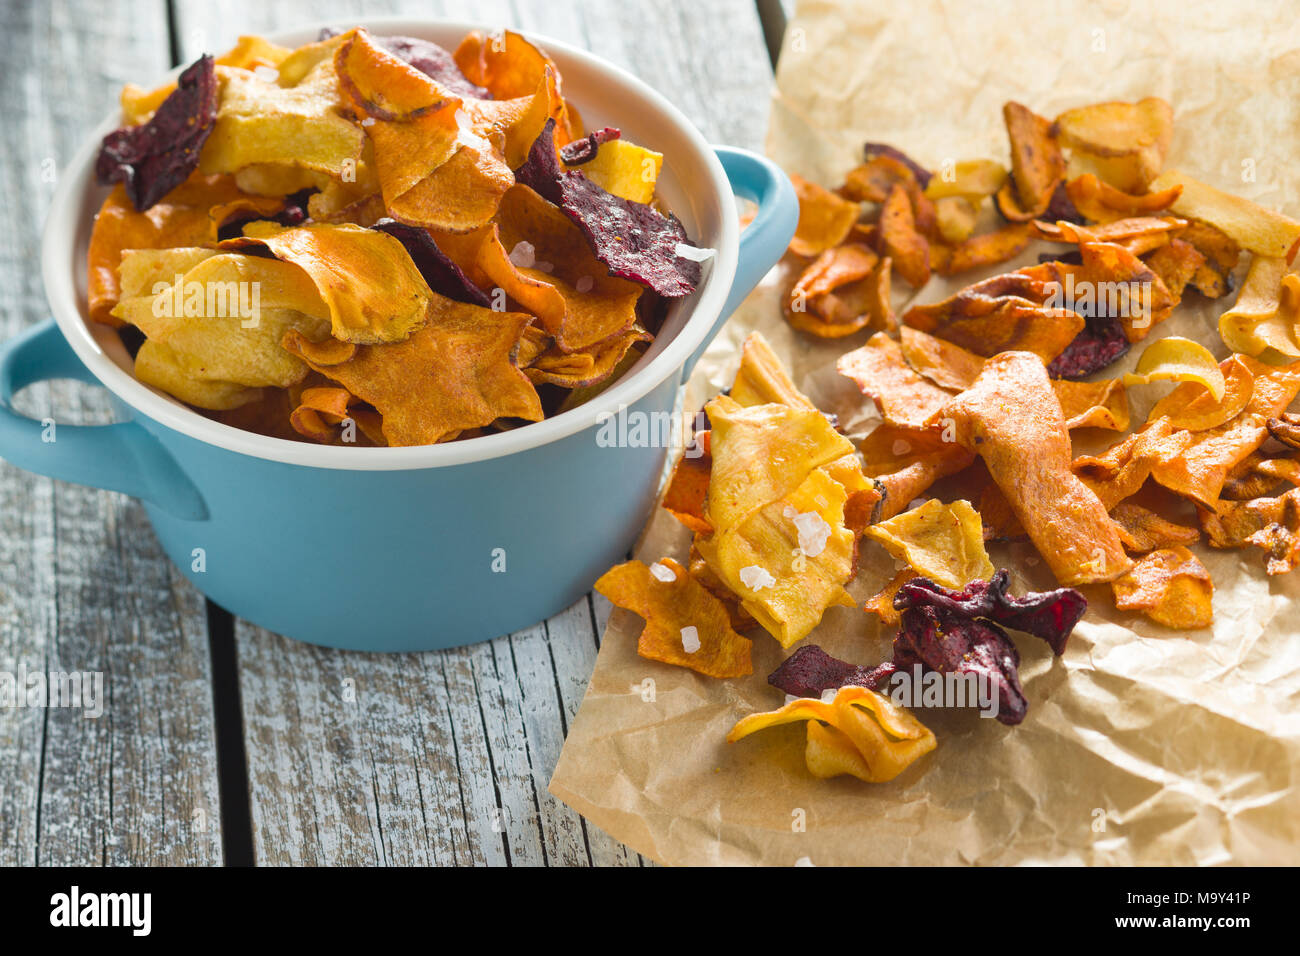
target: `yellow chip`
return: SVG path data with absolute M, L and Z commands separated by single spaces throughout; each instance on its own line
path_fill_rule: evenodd
M 1231 193 L 1226 192 L 1192 178 L 1177 170 L 1167 170 L 1151 184 L 1151 189 L 1157 192 L 1180 184 L 1183 188 L 1182 194 L 1170 207 L 1175 214 L 1211 224 L 1232 239 L 1240 246 L 1262 256 L 1277 258 L 1289 258 L 1300 238 L 1300 222 Z
M 1175 629 L 1196 629 L 1209 626 L 1213 619 L 1212 603 L 1213 582 L 1204 565 L 1183 545 L 1154 551 L 1140 558 L 1131 569 L 1112 583 L 1117 608 L 1121 610 L 1138 610 L 1155 621 Z
M 600 144 L 594 159 L 576 168 L 608 192 L 631 201 L 648 204 L 653 200 L 657 181 L 662 167 L 663 155 L 620 138 Z
M 950 166 L 941 167 L 938 173 L 932 176 L 924 191 L 925 196 L 933 200 L 955 197 L 978 201 L 997 192 L 1007 180 L 1008 170 L 999 163 L 986 159 L 958 161 Z
M 882 544 L 894 558 L 904 561 L 918 573 L 948 588 L 960 589 L 973 580 L 989 580 L 995 571 L 985 549 L 981 517 L 968 501 L 960 500 L 945 504 L 933 498 L 918 507 L 868 527 L 865 533 Z
M 1182 382 L 1195 382 L 1205 387 L 1216 402 L 1223 400 L 1226 383 L 1218 362 L 1210 351 L 1193 340 L 1175 336 L 1169 336 L 1158 340 L 1145 348 L 1137 363 L 1136 372 L 1123 375 L 1123 382 L 1126 386 L 1146 384 L 1160 380 L 1172 380 Z
M 1297 335 L 1297 322 L 1300 318 L 1300 277 L 1288 272 L 1289 266 L 1284 258 L 1256 255 L 1252 258 L 1245 281 L 1232 308 L 1220 315 L 1219 329 L 1222 340 L 1234 351 L 1256 357 L 1273 358 L 1277 355 L 1293 358 L 1300 357 L 1300 340 Z

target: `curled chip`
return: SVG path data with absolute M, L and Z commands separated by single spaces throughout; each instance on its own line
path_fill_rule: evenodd
M 638 325 L 634 325 L 588 348 L 566 352 L 553 345 L 533 358 L 523 367 L 526 375 L 536 383 L 547 383 L 570 389 L 589 388 L 607 380 L 627 362 L 633 362 L 641 356 L 634 346 L 651 339 L 651 335 Z
M 1029 223 L 1014 223 L 999 229 L 967 238 L 947 250 L 943 257 L 933 264 L 939 275 L 949 276 L 977 268 L 983 268 L 1012 259 L 1028 248 L 1032 237 Z
M 1135 195 L 1116 188 L 1100 180 L 1096 175 L 1088 173 L 1068 181 L 1066 187 L 1067 194 L 1078 211 L 1094 222 L 1107 222 L 1145 215 L 1166 209 L 1178 199 L 1182 192 L 1182 184 L 1176 184 L 1162 191 Z
M 372 38 L 375 45 L 397 57 L 436 81 L 443 87 L 456 94 L 481 99 L 492 99 L 492 94 L 486 88 L 470 81 L 463 73 L 450 52 L 435 43 L 424 39 L 405 36 L 386 36 Z
M 217 115 L 217 86 L 213 57 L 204 54 L 181 74 L 176 89 L 165 98 L 148 121 L 140 125 L 122 127 L 105 136 L 95 163 L 96 179 L 102 186 L 121 182 L 136 211 L 146 211 L 189 177 L 199 165 L 200 153 L 212 132 Z
M 1074 159 L 1095 169 L 1102 179 L 1119 189 L 1134 193 L 1143 192 L 1160 171 L 1172 138 L 1173 112 L 1169 104 L 1158 97 L 1148 97 L 1135 103 L 1107 102 L 1072 109 L 1059 115 L 1053 125 L 1061 141 L 1075 152 Z
M 894 558 L 904 561 L 916 572 L 947 587 L 961 588 L 971 581 L 991 577 L 994 570 L 984 546 L 983 529 L 979 513 L 964 499 L 945 504 L 931 498 L 921 506 L 870 526 L 864 532 L 880 543 Z
M 866 142 L 863 148 L 864 159 L 869 163 L 880 157 L 885 157 L 901 163 L 908 168 L 923 189 L 927 188 L 932 178 L 932 174 L 904 152 L 885 143 Z
M 902 354 L 908 365 L 941 388 L 959 391 L 968 387 L 975 381 L 984 364 L 984 358 L 953 343 L 937 338 L 910 326 L 901 326 L 900 331 L 900 345 Z
M 691 669 L 706 676 L 718 678 L 741 677 L 752 673 L 751 642 L 733 630 L 726 606 L 672 558 L 663 558 L 652 568 L 639 561 L 630 561 L 610 569 L 595 583 L 595 589 L 617 606 L 633 611 L 646 621 L 638 640 L 637 651 L 641 657 Z
M 360 403 L 344 388 L 316 386 L 302 389 L 289 416 L 290 425 L 298 434 L 322 444 L 358 444 L 385 445 L 380 416 L 371 408 Z M 359 427 L 361 435 L 354 434 Z
M 1031 225 L 1036 237 L 1050 241 L 1076 244 L 1100 242 L 1124 244 L 1149 237 L 1163 237 L 1170 233 L 1186 227 L 1187 221 L 1168 216 L 1162 217 L 1142 216 L 1112 220 L 1102 224 L 1085 226 L 1065 221 L 1049 222 L 1036 219 Z
M 1300 235 L 1300 222 L 1262 207 L 1255 203 L 1198 181 L 1177 170 L 1167 170 L 1150 185 L 1156 191 L 1182 186 L 1182 193 L 1170 208 L 1175 214 L 1213 226 L 1241 247 L 1263 257 L 1290 258 Z
M 889 299 L 890 259 L 882 259 L 865 244 L 848 243 L 828 250 L 817 257 L 798 278 L 785 305 L 786 319 L 797 329 L 828 338 L 843 337 L 869 326 L 889 328 L 894 321 Z
M 1253 397 L 1255 378 L 1254 371 L 1243 357 L 1235 354 L 1218 364 L 1224 383 L 1223 395 L 1217 400 L 1212 391 L 1195 378 L 1180 385 L 1154 405 L 1148 415 L 1148 422 L 1165 417 L 1173 428 L 1189 431 L 1202 431 L 1219 426 L 1234 418 L 1245 409 Z
M 1169 380 L 1202 385 L 1216 403 L 1223 400 L 1226 388 L 1225 377 L 1213 355 L 1207 348 L 1192 340 L 1175 336 L 1168 336 L 1158 340 L 1145 348 L 1136 365 L 1136 372 L 1123 375 L 1123 381 L 1126 386 L 1146 384 L 1154 381 Z
M 332 336 L 341 341 L 363 344 L 401 341 L 425 320 L 432 293 L 400 242 L 390 235 L 351 224 L 315 224 L 283 229 L 272 223 L 255 223 L 245 228 L 245 236 L 222 242 L 222 248 L 241 249 L 261 246 L 278 258 L 304 270 L 329 308 Z
M 1181 299 L 1186 288 L 1191 283 L 1195 288 L 1198 275 L 1209 269 L 1206 256 L 1190 243 L 1178 238 L 1173 238 L 1145 256 L 1145 261 L 1160 278 L 1177 304 Z M 1205 294 L 1204 289 L 1197 289 Z
M 1151 552 L 1138 560 L 1131 570 L 1112 582 L 1116 606 L 1119 610 L 1138 610 L 1156 622 L 1175 629 L 1195 629 L 1209 626 L 1213 619 L 1212 605 L 1213 585 L 1210 575 L 1201 562 L 1185 546 L 1177 545 Z
M 893 605 L 894 598 L 902 584 L 918 575 L 911 567 L 906 567 L 896 573 L 885 586 L 882 590 L 868 599 L 862 609 L 868 613 L 876 614 L 885 625 L 897 625 L 902 617 Z M 853 681 L 844 681 L 848 683 Z
M 866 475 L 876 479 L 885 496 L 879 510 L 879 520 L 886 519 L 901 512 L 938 480 L 961 471 L 973 462 L 975 455 L 963 446 L 945 440 L 941 430 L 903 428 L 885 423 L 878 426 L 860 444 Z
M 799 204 L 799 217 L 795 233 L 789 247 L 791 251 L 800 256 L 813 257 L 843 242 L 860 216 L 859 205 L 797 175 L 791 174 Z
M 808 742 L 805 756 L 809 771 L 819 778 L 850 774 L 866 782 L 886 782 L 895 778 L 920 757 L 934 749 L 936 744 L 933 733 L 908 712 L 885 697 L 863 687 L 843 687 L 829 703 L 805 698 L 793 701 L 776 711 L 749 715 L 737 723 L 727 736 L 728 742 L 733 743 L 757 731 L 781 724 L 808 721 Z
M 1080 382 L 1061 379 L 1053 379 L 1051 385 L 1061 405 L 1067 428 L 1071 430 L 1078 428 L 1099 428 L 1124 432 L 1129 429 L 1130 417 L 1127 393 L 1123 383 L 1117 380 L 1102 380 L 1094 382 Z
M 613 127 L 605 127 L 599 130 L 592 131 L 580 139 L 571 142 L 562 147 L 560 153 L 561 159 L 566 166 L 571 167 L 591 162 L 598 154 L 600 148 L 603 144 L 621 139 L 621 130 Z
M 1219 501 L 1212 507 L 1200 507 L 1198 516 L 1211 546 L 1217 548 L 1239 548 L 1251 545 L 1265 550 L 1267 572 L 1270 576 L 1290 572 L 1300 560 L 1300 488 L 1294 488 L 1279 496 L 1238 502 Z
M 542 50 L 515 31 L 506 30 L 487 36 L 475 30 L 465 37 L 454 52 L 455 61 L 467 78 L 472 82 L 487 88 L 497 100 L 510 100 L 531 95 L 544 81 L 548 92 L 550 117 L 557 125 L 557 141 L 561 146 L 582 135 L 582 125 L 576 111 L 563 97 L 561 75 L 554 61 Z
M 1111 515 L 1120 527 L 1126 549 L 1132 553 L 1144 553 L 1179 545 L 1195 543 L 1201 535 L 1197 529 L 1172 522 L 1137 504 L 1125 501 L 1115 506 L 1111 511 Z
M 1037 548 L 1062 584 L 1070 585 L 1111 580 L 1130 567 L 1116 527 L 1099 498 L 1071 472 L 1071 450 L 1063 413 L 1040 360 L 1028 352 L 1007 352 L 990 359 L 972 387 L 957 396 L 933 416 L 952 422 L 957 442 L 980 455 Z
M 911 201 L 902 185 L 895 184 L 883 203 L 877 228 L 877 241 L 882 254 L 889 257 L 901 277 L 916 289 L 928 282 L 930 272 L 928 243 L 917 227 Z
M 401 243 L 430 289 L 455 300 L 485 307 L 491 307 L 491 301 L 486 292 L 472 282 L 465 273 L 447 254 L 442 251 L 428 230 L 413 226 L 385 217 L 374 224 L 371 228 L 391 235 Z
M 462 431 L 488 425 L 500 418 L 520 418 L 531 422 L 544 416 L 535 388 L 510 359 L 531 316 L 485 309 L 431 293 L 427 323 L 402 342 L 362 346 L 330 340 L 319 345 L 292 331 L 284 336 L 283 348 L 376 409 L 383 416 L 383 433 L 390 446 L 432 444 L 456 437 Z M 438 381 L 438 388 L 427 388 L 429 380 Z
M 886 422 L 900 427 L 919 428 L 951 398 L 951 394 L 933 384 L 908 366 L 898 342 L 879 331 L 863 347 L 840 356 L 836 364 L 837 371 L 855 382 L 863 392 L 873 400 Z
M 554 142 L 555 122 L 549 118 L 528 152 L 526 161 L 514 170 L 518 182 L 530 187 L 557 207 L 583 232 L 594 256 L 608 268 L 609 275 L 636 282 L 668 298 L 690 294 L 700 281 L 702 269 L 699 259 L 682 255 L 679 248 L 692 246 L 681 222 L 671 215 L 666 216 L 652 206 L 613 195 L 578 170 L 563 170 Z
M 772 403 L 786 405 L 794 408 L 815 409 L 814 404 L 796 387 L 768 342 L 759 332 L 752 332 L 743 344 L 741 361 L 729 393 L 731 398 L 743 406 L 748 406 Z
M 1052 131 L 1052 124 L 1019 103 L 1008 101 L 1002 109 L 1011 147 L 1012 171 L 1010 180 L 997 193 L 998 208 L 1008 220 L 1021 222 L 1036 218 L 1046 211 L 1058 186 L 1065 179 L 1066 163 Z
M 636 320 L 636 304 L 642 290 L 635 283 L 612 276 L 590 249 L 580 230 L 560 211 L 527 186 L 517 184 L 503 198 L 495 221 L 480 239 L 475 261 L 486 277 L 535 315 L 563 353 L 591 348 L 631 329 Z
M 1300 276 L 1290 273 L 1287 261 L 1280 257 L 1265 257 L 1258 254 L 1252 257 L 1246 279 L 1232 308 L 1220 315 L 1219 328 L 1222 339 L 1234 351 L 1257 357 L 1300 357 L 1300 338 L 1297 325 L 1300 321 Z

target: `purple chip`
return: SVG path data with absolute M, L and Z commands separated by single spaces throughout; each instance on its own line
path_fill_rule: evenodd
M 561 148 L 560 155 L 564 164 L 570 167 L 587 163 L 595 158 L 601 144 L 620 138 L 621 132 L 618 128 L 606 127 L 590 133 L 585 137 L 567 144 Z
M 474 83 L 467 78 L 456 63 L 451 53 L 439 45 L 426 40 L 404 36 L 375 37 L 371 38 L 376 46 L 401 59 L 416 69 L 430 77 L 455 94 L 480 99 L 494 99 L 489 90 Z
M 472 282 L 460 268 L 437 245 L 427 230 L 384 217 L 370 228 L 390 234 L 402 243 L 431 290 L 454 300 L 487 308 L 492 307 L 488 294 Z
M 136 211 L 145 212 L 189 177 L 198 166 L 201 150 L 211 132 L 217 115 L 218 95 L 213 57 L 205 54 L 180 75 L 176 88 L 159 106 L 148 122 L 135 126 L 121 127 L 104 137 L 95 166 L 97 180 L 102 186 L 121 182 Z
M 1119 318 L 1102 314 L 1101 316 L 1085 316 L 1085 327 L 1070 343 L 1063 352 L 1048 365 L 1047 370 L 1050 377 L 1078 380 L 1105 368 L 1117 360 L 1129 350 L 1130 344 Z
M 554 143 L 555 119 L 549 119 L 532 146 L 525 162 L 514 171 L 517 182 L 527 185 L 563 211 L 583 233 L 597 259 L 607 266 L 611 275 L 636 282 L 666 297 L 679 297 L 693 292 L 701 277 L 701 263 L 677 254 L 678 245 L 692 245 L 681 223 L 673 215 L 666 216 L 647 204 L 634 202 L 609 193 L 578 170 L 563 170 Z
M 863 152 L 865 160 L 869 162 L 878 156 L 886 156 L 902 163 L 910 169 L 923 189 L 927 187 L 933 174 L 927 170 L 909 156 L 896 148 L 886 144 L 869 142 L 864 145 Z

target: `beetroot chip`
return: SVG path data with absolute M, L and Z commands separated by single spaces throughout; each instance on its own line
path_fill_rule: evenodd
M 1078 224 L 1082 224 L 1086 221 L 1084 216 L 1079 212 L 1069 195 L 1063 180 L 1056 188 L 1048 207 L 1042 218 L 1050 222 L 1067 221 Z
M 778 667 L 768 678 L 769 684 L 794 697 L 820 697 L 823 691 L 851 685 L 875 688 L 878 683 L 875 673 L 878 669 L 849 664 L 830 655 L 817 645 L 806 645 L 797 650 Z
M 1107 367 L 1126 353 L 1131 347 L 1120 320 L 1116 317 L 1105 315 L 1085 316 L 1085 327 L 1067 347 L 1047 367 L 1049 377 L 1078 380 Z
M 690 294 L 701 279 L 701 263 L 678 255 L 678 245 L 691 245 L 684 228 L 676 217 L 666 216 L 647 204 L 637 203 L 609 193 L 577 170 L 563 170 L 554 143 L 554 120 L 550 118 L 531 147 L 526 161 L 514 172 L 517 181 L 528 186 L 562 210 L 582 231 L 597 258 L 608 268 L 611 275 L 639 283 L 668 298 Z
M 121 127 L 104 137 L 95 167 L 97 180 L 102 186 L 121 182 L 137 212 L 145 212 L 191 175 L 198 166 L 200 152 L 214 125 L 218 106 L 218 95 L 213 58 L 205 53 L 180 75 L 176 89 L 163 101 L 148 122 L 135 126 Z
M 869 162 L 878 156 L 886 156 L 902 163 L 910 169 L 918 181 L 922 189 L 927 187 L 933 174 L 927 170 L 902 151 L 886 144 L 869 142 L 864 145 L 863 153 L 865 161 Z
M 621 132 L 617 127 L 606 127 L 590 133 L 585 137 L 567 144 L 561 148 L 560 155 L 564 164 L 571 167 L 589 162 L 596 157 L 600 145 L 606 142 L 620 138 Z
M 494 99 L 489 90 L 474 83 L 465 76 L 450 53 L 439 45 L 426 40 L 404 36 L 372 37 L 373 42 L 380 48 L 404 61 L 458 95 L 487 100 Z
M 466 275 L 436 244 L 427 230 L 384 217 L 371 228 L 387 233 L 400 241 L 406 249 L 417 269 L 433 291 L 454 300 L 491 309 L 491 301 L 487 293 L 470 281 Z
M 1008 594 L 1009 572 L 1002 568 L 987 581 L 975 580 L 959 591 L 950 590 L 924 577 L 913 578 L 902 585 L 894 598 L 895 609 L 900 610 L 931 604 L 955 616 L 984 619 L 1038 637 L 1047 642 L 1057 656 L 1064 652 L 1068 637 L 1087 609 L 1087 599 L 1074 588 L 1061 588 L 1044 592 L 1028 592 L 1022 598 Z

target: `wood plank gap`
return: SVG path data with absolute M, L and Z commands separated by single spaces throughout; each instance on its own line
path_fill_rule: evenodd
M 769 57 L 774 72 L 778 61 L 784 34 L 787 24 L 787 17 L 781 0 L 756 0 L 758 15 Z
M 214 725 L 224 863 L 228 866 L 254 866 L 255 861 L 246 751 L 244 741 L 241 698 L 238 671 L 238 655 L 234 637 L 234 617 L 209 599 L 206 603 L 211 667 Z

